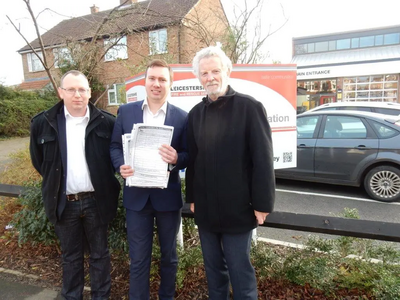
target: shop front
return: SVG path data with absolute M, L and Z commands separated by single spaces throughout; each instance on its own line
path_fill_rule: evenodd
M 326 103 L 346 101 L 363 101 L 386 102 L 399 102 L 399 83 L 400 61 L 386 61 L 388 62 L 358 63 L 350 64 L 346 63 L 342 64 L 333 64 L 329 66 L 313 67 L 306 67 L 298 66 L 297 77 L 297 85 L 305 91 L 306 97 L 302 97 L 302 102 L 298 101 L 299 111 L 305 111 Z

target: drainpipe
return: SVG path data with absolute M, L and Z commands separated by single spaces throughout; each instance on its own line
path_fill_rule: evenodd
M 178 32 L 178 64 L 181 64 L 181 36 L 182 20 L 179 25 Z

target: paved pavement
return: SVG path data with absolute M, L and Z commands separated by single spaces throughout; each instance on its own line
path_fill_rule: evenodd
M 41 287 L 30 283 L 26 282 L 26 276 L 20 275 L 6 275 L 0 270 L 0 299 L 5 300 L 61 300 L 62 298 L 59 291 Z M 5 270 L 6 272 L 10 270 Z
M 62 299 L 59 292 L 55 290 L 39 286 L 36 276 L 31 276 L 18 272 L 1 268 L 0 265 L 0 300 L 57 300 Z M 27 147 L 29 143 L 29 138 L 25 137 L 26 138 L 14 138 L 0 141 L 0 173 L 4 170 L 5 166 L 11 159 L 9 155 Z
M 1 173 L 4 169 L 5 165 L 11 160 L 10 155 L 11 154 L 28 147 L 29 143 L 29 137 L 24 137 L 22 138 L 14 138 L 0 141 L 0 171 Z

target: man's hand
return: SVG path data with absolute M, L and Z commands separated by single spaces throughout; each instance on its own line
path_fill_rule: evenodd
M 131 166 L 127 165 L 121 165 L 120 168 L 120 172 L 121 176 L 125 179 L 131 176 L 133 176 L 134 172 L 134 171 Z
M 261 225 L 265 222 L 266 218 L 269 214 L 270 213 L 261 212 L 254 210 L 254 213 L 257 219 L 259 225 Z
M 159 148 L 159 152 L 163 160 L 164 161 L 170 164 L 174 165 L 177 163 L 178 155 L 175 149 L 168 145 L 164 144 Z
M 190 209 L 194 214 L 194 203 L 190 203 Z

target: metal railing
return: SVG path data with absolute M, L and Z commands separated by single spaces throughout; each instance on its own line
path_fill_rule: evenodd
M 302 214 L 274 211 L 268 217 L 265 223 L 260 226 L 267 227 L 276 228 L 327 234 L 343 236 L 348 236 L 378 240 L 396 242 L 400 242 L 400 223 L 395 223 L 344 218 L 327 216 Z M 0 184 L 0 196 L 13 197 L 18 197 L 24 191 L 25 187 L 13 185 Z M 185 204 L 182 210 L 182 216 L 193 218 L 193 214 L 190 210 L 188 204 Z

